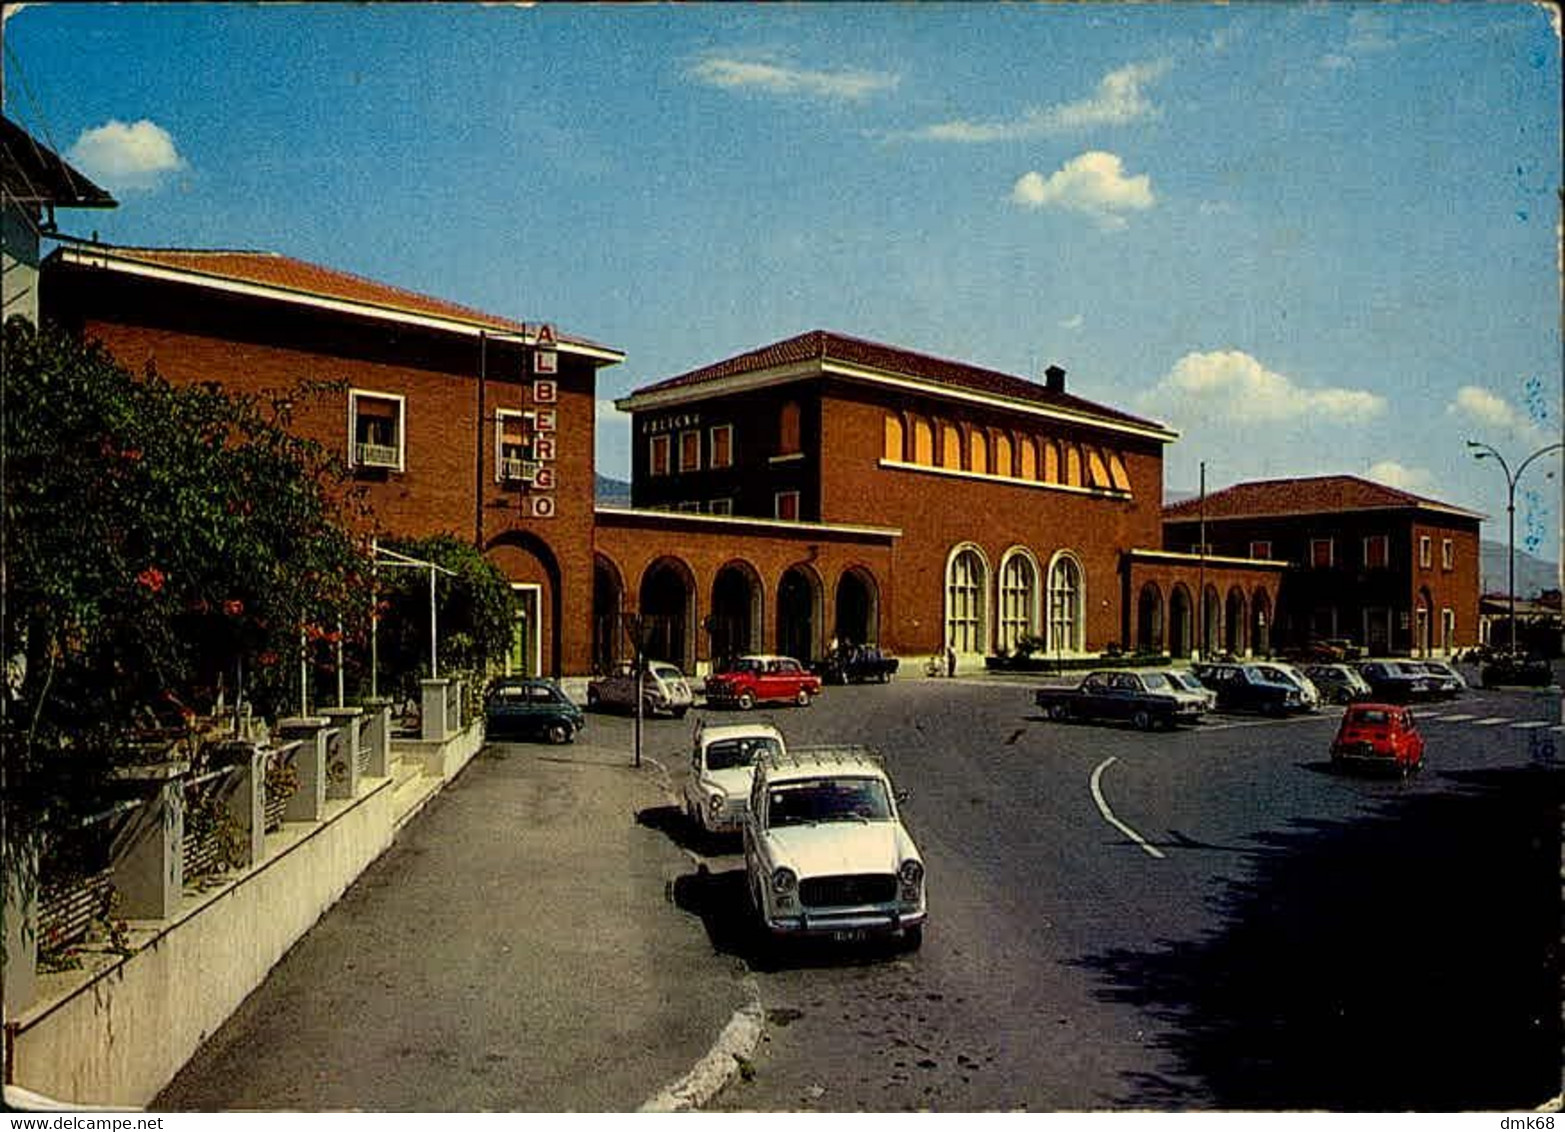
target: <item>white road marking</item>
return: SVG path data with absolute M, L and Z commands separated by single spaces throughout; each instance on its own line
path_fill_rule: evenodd
M 1512 729 L 1533 729 L 1542 728 L 1550 726 L 1549 721 L 1526 721 L 1512 724 Z
M 1438 718 L 1447 722 L 1463 722 L 1473 720 L 1479 718 L 1471 714 L 1452 714 L 1438 717 L 1428 717 L 1431 718 Z
M 1492 726 L 1510 721 L 1510 717 L 1487 717 L 1489 718 L 1479 719 L 1474 721 L 1473 726 Z
M 1101 789 L 1101 779 L 1104 771 L 1118 759 L 1112 755 L 1096 768 L 1091 778 L 1091 791 L 1100 812 L 1106 821 L 1128 837 L 1153 858 L 1164 859 L 1166 855 L 1150 844 L 1138 833 L 1115 816 L 1103 795 Z

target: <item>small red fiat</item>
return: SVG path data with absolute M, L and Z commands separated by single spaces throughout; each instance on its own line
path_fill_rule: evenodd
M 1380 703 L 1357 703 L 1347 708 L 1331 748 L 1333 766 L 1374 767 L 1406 774 L 1422 769 L 1425 741 L 1417 728 L 1411 711 L 1405 706 Z

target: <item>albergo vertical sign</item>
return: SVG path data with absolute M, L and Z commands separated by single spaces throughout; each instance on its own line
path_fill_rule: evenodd
M 532 484 L 532 490 L 524 498 L 524 512 L 534 518 L 552 518 L 556 513 L 554 490 L 557 484 L 554 462 L 556 456 L 558 387 L 557 382 L 558 364 L 555 335 L 552 326 L 543 323 L 538 330 L 532 355 L 533 363 L 532 398 L 534 405 L 534 436 L 533 454 L 538 466 Z

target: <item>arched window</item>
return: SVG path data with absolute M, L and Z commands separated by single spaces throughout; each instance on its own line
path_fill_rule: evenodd
M 998 647 L 1006 652 L 1012 652 L 1023 637 L 1036 635 L 1038 600 L 1038 573 L 1036 565 L 1030 554 L 1021 550 L 1011 551 L 1002 563 L 1000 573 L 999 600 Z
M 904 460 L 903 446 L 904 436 L 902 422 L 897 415 L 888 413 L 885 418 L 884 427 L 884 444 L 883 455 L 884 459 L 899 462 Z
M 947 568 L 946 601 L 946 640 L 957 653 L 978 653 L 984 650 L 985 596 L 987 589 L 987 568 L 983 558 L 974 547 L 965 547 L 952 556 Z
M 971 434 L 969 470 L 976 473 L 985 474 L 989 471 L 989 452 L 987 436 L 983 430 L 975 428 Z
M 778 455 L 791 455 L 801 452 L 800 409 L 798 402 L 788 401 L 782 406 L 779 416 L 779 432 Z
M 1048 650 L 1052 653 L 1080 653 L 1083 648 L 1083 634 L 1084 588 L 1082 571 L 1077 559 L 1067 554 L 1057 556 L 1050 569 L 1048 586 L 1049 610 Z
M 928 420 L 921 418 L 916 418 L 913 423 L 913 437 L 914 441 L 913 462 L 921 465 L 932 466 L 934 462 L 932 429 Z

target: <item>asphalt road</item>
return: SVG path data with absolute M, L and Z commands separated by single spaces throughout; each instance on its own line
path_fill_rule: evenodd
M 754 965 L 770 1025 L 754 1064 L 708 1108 L 735 1110 L 1287 1109 L 1444 1111 L 1535 1107 L 1560 1093 L 1560 807 L 1562 792 L 1558 695 L 1489 691 L 1423 710 L 1429 767 L 1411 782 L 1335 774 L 1324 758 L 1337 713 L 1293 720 L 1219 719 L 1197 730 L 1148 734 L 1111 726 L 1047 723 L 1035 714 L 1026 685 L 909 680 L 882 687 L 831 689 L 813 708 L 767 711 L 792 742 L 863 741 L 879 747 L 911 800 L 905 809 L 929 868 L 931 923 L 919 954 L 817 947 L 763 962 L 742 922 L 742 859 L 732 845 L 704 846 L 710 859 L 676 887 L 686 908 L 702 914 L 715 946 Z

